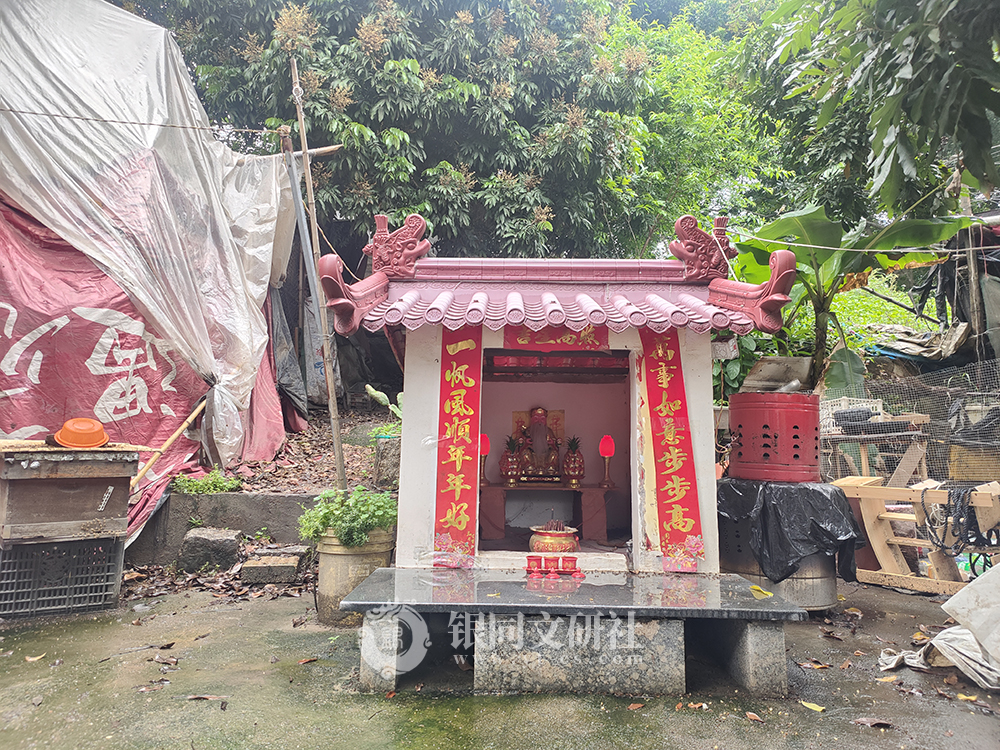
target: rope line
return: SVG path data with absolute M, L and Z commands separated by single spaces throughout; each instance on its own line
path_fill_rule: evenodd
M 143 122 L 100 118 L 58 113 L 51 113 L 22 110 L 4 107 L 0 107 L 0 112 L 6 112 L 14 114 L 65 119 L 106 124 L 134 125 L 160 127 L 190 130 L 216 132 L 221 130 L 227 132 L 239 132 L 259 134 L 276 134 L 277 130 L 263 129 L 233 128 L 221 125 L 201 126 L 166 123 Z

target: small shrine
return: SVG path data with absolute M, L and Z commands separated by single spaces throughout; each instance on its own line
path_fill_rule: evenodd
M 390 233 L 386 216 L 376 216 L 377 232 L 364 251 L 373 257 L 373 273 L 362 281 L 346 285 L 337 255 L 323 256 L 319 272 L 338 334 L 349 335 L 360 327 L 385 332 L 404 370 L 406 396 L 403 415 L 396 564 L 400 568 L 462 568 L 525 569 L 540 537 L 562 534 L 582 570 L 718 573 L 719 569 L 712 387 L 713 331 L 778 331 L 795 273 L 794 255 L 782 250 L 771 255 L 771 279 L 759 286 L 728 280 L 728 259 L 736 255 L 721 217 L 705 232 L 691 216 L 679 218 L 669 260 L 547 260 L 429 258 L 423 218 L 411 214 L 402 228 Z

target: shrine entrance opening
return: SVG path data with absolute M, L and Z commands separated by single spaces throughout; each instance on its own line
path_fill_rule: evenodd
M 532 529 L 553 521 L 577 529 L 581 554 L 626 552 L 631 536 L 631 412 L 629 402 L 632 363 L 628 350 L 598 351 L 536 351 L 506 348 L 485 350 L 481 399 L 482 431 L 489 438 L 490 450 L 485 463 L 486 484 L 480 487 L 479 528 L 479 550 L 488 554 L 494 551 L 528 553 Z M 606 471 L 600 448 L 603 439 L 606 454 L 613 440 L 614 449 Z

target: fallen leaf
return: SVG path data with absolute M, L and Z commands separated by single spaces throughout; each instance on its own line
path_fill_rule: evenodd
M 813 711 L 820 712 L 825 711 L 825 707 L 817 705 L 817 704 L 804 701 L 799 701 L 801 705 Z
M 824 663 L 814 658 L 810 658 L 807 662 L 796 662 L 802 669 L 821 669 L 832 668 L 831 664 Z
M 696 703 L 688 703 L 688 708 L 705 710 L 709 710 L 708 705 L 702 702 Z
M 943 697 L 949 700 L 953 700 L 954 696 L 936 687 L 935 689 L 939 696 Z
M 960 700 L 972 702 L 976 701 L 979 697 L 976 695 L 966 695 L 958 692 L 956 697 Z
M 852 662 L 848 659 L 847 659 L 840 665 L 840 669 L 844 670 L 852 666 Z
M 643 707 L 646 704 L 640 703 L 632 703 L 627 707 L 628 709 L 633 711 Z
M 885 683 L 886 682 L 893 682 L 900 678 L 896 675 L 889 675 L 885 677 L 877 678 L 876 677 L 876 681 Z
M 226 711 L 228 706 L 228 701 L 224 700 L 222 700 L 220 704 L 220 708 L 222 711 Z
M 840 595 L 838 594 L 837 596 L 837 600 L 840 601 L 846 601 L 846 597 L 844 595 Z
M 297 661 L 300 665 L 309 663 L 317 661 L 317 657 L 311 657 L 313 658 L 308 658 Z
M 138 686 L 138 692 L 143 693 L 149 692 L 158 691 L 163 689 L 163 684 L 157 685 L 148 685 Z
M 867 655 L 866 652 L 860 651 L 861 650 L 856 650 L 854 653 L 855 656 L 863 656 Z
M 768 598 L 773 596 L 773 592 L 769 592 L 756 585 L 751 585 L 750 590 L 755 599 L 759 599 L 757 600 Z
M 279 659 L 276 655 L 272 655 L 270 658 L 270 663 L 275 663 L 279 661 Z
M 945 732 L 945 736 L 950 737 L 954 736 L 954 734 L 952 730 L 949 730 Z
M 873 718 L 862 717 L 851 721 L 851 723 L 858 725 L 866 726 L 874 728 L 887 729 L 894 728 L 894 725 L 890 722 L 884 720 Z
M 41 696 L 37 696 L 32 699 L 32 704 L 36 707 L 38 707 L 43 701 L 43 697 Z
M 424 683 L 418 683 L 415 687 L 415 691 L 420 692 L 424 686 L 426 684 Z
M 9 650 L 0 654 L 0 657 L 8 657 L 12 655 L 13 654 L 13 650 Z
M 210 632 L 195 637 L 194 639 L 195 641 L 203 639 L 209 636 Z
M 56 667 L 60 666 L 64 663 L 63 659 L 56 659 L 54 662 L 50 663 L 49 667 Z
M 168 650 L 172 648 L 175 644 L 175 642 L 168 642 L 170 643 L 163 644 L 158 647 L 159 650 Z
M 684 703 L 680 702 L 675 706 L 675 711 L 678 711 L 682 709 Z
M 747 711 L 745 716 L 750 720 L 755 722 L 764 723 L 764 720 L 760 718 L 757 714 L 753 712 Z
M 498 591 L 497 593 L 487 594 L 488 597 L 499 597 L 500 595 L 500 593 Z
M 956 675 L 951 675 L 944 678 L 942 683 L 949 685 L 955 685 L 958 683 L 958 679 Z
M 142 619 L 138 618 L 131 622 L 132 625 L 137 626 L 141 626 L 142 624 L 141 620 Z
M 823 637 L 839 641 L 843 641 L 843 638 L 841 636 L 830 629 L 822 627 L 819 628 L 822 633 L 822 637 Z
M 185 698 L 188 700 L 224 700 L 228 699 L 228 696 L 210 695 L 190 695 Z
M 396 695 L 396 691 L 390 691 L 388 692 L 387 692 L 385 697 L 388 699 L 393 699 Z
M 30 657 L 32 656 L 26 656 L 25 659 L 26 662 L 36 662 L 42 659 L 47 654 L 43 653 L 42 655 L 36 656 Z
M 148 577 L 144 574 L 137 571 L 130 571 L 125 573 L 123 577 L 123 581 L 142 580 Z
M 300 617 L 293 619 L 292 623 L 292 627 L 295 628 L 301 626 L 305 624 L 307 620 L 308 615 L 304 615 Z
M 163 657 L 157 654 L 151 660 L 156 663 L 170 665 L 172 666 L 178 664 L 178 659 L 174 657 Z
M 896 645 L 896 642 L 884 639 L 876 635 L 875 637 L 877 641 L 887 644 L 892 645 Z

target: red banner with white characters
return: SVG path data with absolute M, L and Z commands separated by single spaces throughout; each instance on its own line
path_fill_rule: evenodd
M 478 327 L 464 327 L 454 331 L 442 328 L 441 368 L 434 547 L 436 567 L 471 567 L 475 549 L 479 479 L 480 399 L 483 356 L 482 345 L 482 329 Z
M 555 327 L 547 326 L 535 332 L 525 326 L 505 326 L 504 331 L 504 348 L 546 352 L 551 351 L 568 350 L 600 351 L 609 349 L 609 335 L 607 326 L 597 327 L 590 325 L 577 333 L 563 326 Z
M 672 328 L 659 335 L 644 327 L 639 330 L 643 348 L 641 372 L 644 383 L 651 430 L 660 549 L 664 557 L 664 570 L 680 572 L 697 572 L 697 559 L 704 559 L 704 553 L 691 432 L 688 415 L 677 330 Z

